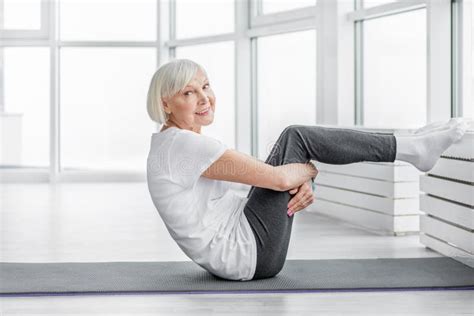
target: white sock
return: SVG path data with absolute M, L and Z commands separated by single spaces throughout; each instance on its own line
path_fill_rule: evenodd
M 452 118 L 448 121 L 438 121 L 424 126 L 414 131 L 413 134 L 418 135 L 420 135 L 428 133 L 432 131 L 439 130 L 445 130 L 450 128 L 463 121 L 463 118 L 456 117 L 458 118 Z
M 413 165 L 422 172 L 426 172 L 432 169 L 441 155 L 447 148 L 461 139 L 468 127 L 466 123 L 460 122 L 451 127 L 452 128 L 431 131 L 421 135 L 403 136 L 395 136 L 397 144 L 397 151 L 395 159 L 407 162 Z

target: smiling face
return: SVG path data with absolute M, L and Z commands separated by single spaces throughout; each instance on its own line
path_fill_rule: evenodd
M 201 126 L 209 125 L 213 122 L 215 107 L 215 96 L 210 86 L 208 78 L 202 70 L 198 69 L 195 75 L 191 81 L 187 86 L 177 93 L 174 96 L 162 99 L 165 112 L 169 113 L 169 118 L 166 123 L 166 125 L 175 126 L 179 128 L 190 130 L 200 133 L 201 131 Z

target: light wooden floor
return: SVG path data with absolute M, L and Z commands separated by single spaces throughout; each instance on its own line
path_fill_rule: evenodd
M 57 185 L 41 184 L 0 184 L 0 262 L 14 262 L 157 261 L 189 260 L 172 240 L 151 201 L 145 183 L 65 183 Z M 377 315 L 474 315 L 474 291 L 410 291 L 404 292 L 329 293 L 303 294 L 264 294 L 120 295 L 0 298 L 0 315 L 81 315 L 88 314 L 107 315 L 126 314 L 141 315 L 207 315 L 211 314 L 258 315 L 266 314 L 311 315 L 317 314 L 332 315 L 346 314 Z M 287 259 L 370 258 L 436 257 L 440 256 L 419 243 L 417 235 L 397 237 L 374 235 L 356 227 L 320 215 L 300 212 L 296 216 Z

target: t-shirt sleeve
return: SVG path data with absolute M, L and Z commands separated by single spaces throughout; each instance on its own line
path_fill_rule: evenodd
M 223 154 L 228 147 L 220 141 L 211 137 L 193 132 L 189 131 L 182 131 L 176 135 L 172 145 L 169 158 L 170 162 L 170 177 L 172 181 L 184 187 L 189 187 L 194 184 L 205 170 Z

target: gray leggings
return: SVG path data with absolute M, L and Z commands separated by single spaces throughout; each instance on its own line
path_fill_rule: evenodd
M 283 130 L 265 162 L 274 166 L 283 165 L 290 163 L 306 163 L 312 160 L 330 164 L 347 164 L 364 161 L 385 162 L 394 162 L 396 155 L 396 140 L 392 134 L 374 133 L 338 128 L 330 128 L 317 126 L 299 125 L 291 125 Z M 283 267 L 285 262 L 292 229 L 293 217 L 287 216 L 287 205 L 291 197 L 288 191 L 283 192 L 252 186 L 248 194 L 249 199 L 244 208 L 244 212 L 254 233 L 257 245 L 257 262 L 256 271 L 253 279 L 259 279 L 272 277 L 279 273 Z

